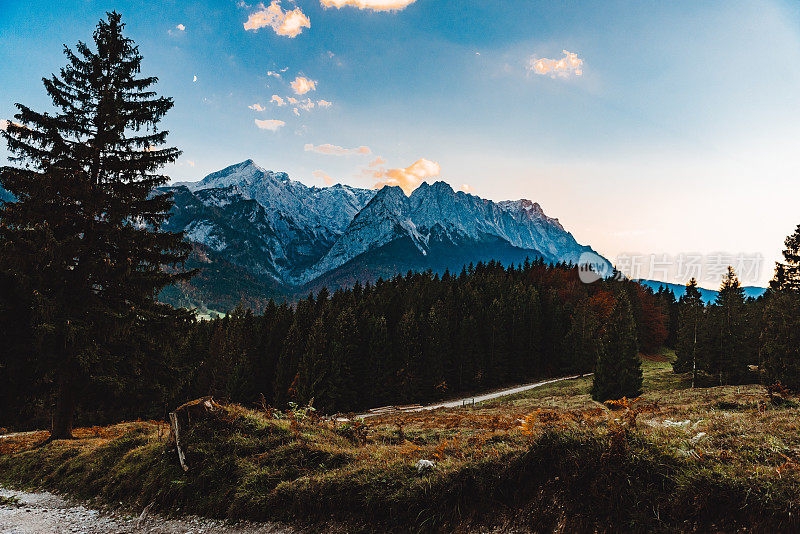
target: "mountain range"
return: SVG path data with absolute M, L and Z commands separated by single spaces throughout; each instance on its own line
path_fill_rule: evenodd
M 685 294 L 686 290 L 685 285 L 664 282 L 644 279 L 638 279 L 637 282 L 653 289 L 653 291 L 657 291 L 662 287 L 672 291 L 678 300 Z M 704 303 L 709 304 L 715 302 L 719 294 L 719 291 L 698 287 L 698 290 Z M 746 298 L 757 298 L 765 294 L 766 288 L 757 286 L 742 286 Z
M 177 183 L 162 190 L 173 192 L 175 204 L 166 229 L 185 232 L 186 239 L 196 245 L 187 266 L 202 269 L 192 282 L 167 290 L 161 297 L 172 304 L 225 309 L 241 301 L 257 308 L 269 297 L 292 297 L 325 287 L 336 288 L 392 276 L 409 270 L 460 271 L 465 265 L 493 259 L 508 264 L 541 258 L 548 262 L 577 262 L 583 252 L 594 252 L 590 247 L 579 244 L 557 219 L 548 217 L 537 203 L 526 200 L 495 202 L 453 189 L 445 182 L 423 183 L 408 196 L 398 187 L 386 186 L 378 190 L 358 188 L 340 184 L 324 187 L 310 187 L 289 178 L 286 173 L 269 171 L 248 160 L 213 173 L 196 182 Z

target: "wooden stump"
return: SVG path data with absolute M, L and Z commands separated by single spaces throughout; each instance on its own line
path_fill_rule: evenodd
M 207 396 L 186 403 L 180 406 L 173 411 L 169 413 L 170 424 L 171 428 L 171 439 L 175 444 L 177 449 L 179 461 L 184 471 L 188 471 L 189 467 L 186 462 L 186 445 L 183 440 L 183 437 L 188 430 L 193 425 L 213 417 L 222 407 L 215 402 L 211 396 Z

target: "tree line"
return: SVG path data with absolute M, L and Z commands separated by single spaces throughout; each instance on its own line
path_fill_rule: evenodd
M 757 299 L 747 299 L 733 269 L 729 268 L 723 280 L 716 301 L 706 306 L 702 301 L 694 279 L 687 284 L 685 293 L 678 303 L 678 324 L 674 370 L 679 373 L 691 373 L 693 386 L 705 386 L 762 382 L 768 386 L 779 385 L 796 391 L 800 390 L 800 224 L 794 233 L 786 238 L 783 255 L 785 261 L 777 264 L 774 277 L 765 295 Z
M 509 267 L 493 262 L 467 266 L 458 274 L 412 273 L 331 293 L 323 290 L 293 304 L 270 302 L 262 315 L 240 307 L 220 319 L 163 322 L 133 333 L 108 348 L 116 355 L 105 374 L 94 368 L 79 387 L 79 418 L 94 422 L 133 417 L 162 417 L 165 410 L 187 399 L 209 394 L 243 404 L 285 407 L 288 403 L 311 404 L 324 413 L 357 411 L 381 405 L 419 403 L 544 378 L 597 371 L 596 396 L 603 399 L 637 395 L 642 383 L 638 350 L 655 350 L 666 340 L 668 315 L 653 291 L 633 282 L 609 279 L 588 285 L 579 282 L 577 268 L 566 264 L 550 265 L 539 260 Z M 41 404 L 44 392 L 53 385 L 51 375 L 30 364 L 41 361 L 25 317 L 26 299 L 13 298 L 0 305 L 17 309 L 4 317 L 15 317 L 15 324 L 0 321 L 4 335 L 17 340 L 6 363 L 5 402 L 20 409 L 7 412 L 0 425 L 47 417 L 47 407 Z

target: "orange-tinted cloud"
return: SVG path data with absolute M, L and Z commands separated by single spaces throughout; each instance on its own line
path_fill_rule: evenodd
M 369 167 L 377 167 L 386 163 L 386 160 L 379 156 L 377 158 L 369 163 Z
M 374 11 L 382 11 L 401 10 L 417 0 L 320 0 L 321 5 L 325 7 L 332 7 L 341 8 L 347 6 L 356 7 L 359 9 L 368 9 Z
M 290 84 L 294 92 L 299 95 L 302 95 L 308 92 L 316 89 L 316 81 L 307 78 L 303 76 L 298 76 Z
M 325 100 L 319 100 L 317 103 L 318 106 L 324 108 L 328 108 L 332 106 L 333 104 L 332 102 Z
M 251 110 L 262 112 L 260 111 L 265 111 L 266 107 L 265 109 L 261 104 L 258 103 L 256 103 L 247 107 L 250 109 L 253 109 Z
M 533 55 L 529 61 L 528 70 L 540 75 L 548 75 L 553 78 L 557 76 L 562 77 L 567 77 L 573 74 L 576 76 L 582 76 L 582 71 L 583 59 L 579 58 L 576 53 L 568 52 L 567 50 L 563 50 L 564 57 L 559 59 L 537 58 Z
M 281 107 L 286 105 L 286 103 L 283 98 L 282 98 L 278 95 L 272 95 L 272 97 L 270 101 L 271 103 L 275 103 L 277 106 Z
M 468 184 L 462 184 L 462 185 L 459 189 L 459 191 L 464 191 L 462 192 L 470 193 L 474 192 L 474 188 Z
M 276 131 L 281 127 L 285 125 L 284 121 L 272 119 L 265 120 L 261 120 L 255 119 L 255 123 L 258 128 L 267 130 L 272 131 Z
M 377 189 L 387 185 L 392 186 L 399 186 L 408 195 L 421 184 L 424 179 L 439 175 L 441 169 L 439 163 L 423 158 L 406 168 L 372 171 L 373 176 L 382 178 L 372 187 Z
M 316 170 L 311 173 L 318 179 L 322 179 L 325 185 L 328 186 L 335 184 L 335 180 L 327 174 L 321 170 Z
M 304 150 L 326 155 L 342 156 L 353 155 L 366 155 L 371 154 L 371 149 L 366 146 L 362 146 L 355 148 L 346 148 L 339 146 L 326 143 L 319 145 L 314 145 L 309 143 L 304 146 Z
M 244 24 L 244 29 L 254 31 L 267 26 L 271 27 L 276 34 L 291 37 L 295 37 L 301 33 L 303 28 L 310 28 L 310 19 L 297 7 L 290 11 L 284 11 L 280 5 L 280 0 L 273 0 L 267 8 L 263 3 L 259 4 L 257 11 L 250 14 L 247 21 Z
M 181 31 L 185 31 L 185 26 L 182 24 L 178 24 L 176 27 L 177 30 Z

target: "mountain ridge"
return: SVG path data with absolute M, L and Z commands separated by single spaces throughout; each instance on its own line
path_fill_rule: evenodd
M 516 264 L 526 258 L 577 264 L 583 254 L 590 253 L 610 268 L 610 263 L 588 246 L 578 243 L 557 219 L 547 216 L 539 204 L 527 199 L 496 202 L 454 189 L 444 181 L 424 182 L 408 196 L 396 185 L 374 190 L 339 184 L 326 187 L 308 186 L 291 178 L 284 172 L 267 170 L 249 159 L 214 172 L 195 182 L 177 182 L 161 190 L 173 192 L 175 205 L 165 229 L 184 232 L 187 239 L 212 251 L 214 256 L 244 269 L 270 287 L 283 287 L 287 295 L 320 288 L 322 283 L 331 287 L 343 287 L 359 279 L 363 281 L 392 276 L 408 270 L 459 270 L 466 264 L 493 260 Z

